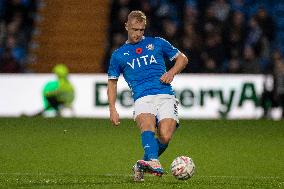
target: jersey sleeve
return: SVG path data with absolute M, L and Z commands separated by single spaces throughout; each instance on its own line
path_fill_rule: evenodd
M 111 57 L 111 58 L 108 70 L 108 79 L 118 79 L 121 73 L 121 70 L 119 62 L 116 57 L 114 52 Z
M 157 39 L 158 39 L 160 44 L 162 48 L 163 54 L 171 61 L 175 59 L 178 55 L 180 52 L 177 48 L 172 45 L 166 40 L 162 38 L 158 37 Z

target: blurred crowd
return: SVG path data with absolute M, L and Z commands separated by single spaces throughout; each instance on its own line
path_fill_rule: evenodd
M 277 43 L 276 35 L 277 31 L 276 23 L 272 13 L 275 7 L 281 4 L 281 0 L 272 0 L 268 1 L 254 0 L 113 0 L 110 19 L 111 24 L 109 30 L 109 45 L 104 64 L 107 70 L 109 57 L 112 51 L 125 42 L 127 37 L 125 31 L 124 24 L 127 19 L 128 13 L 133 10 L 141 10 L 145 12 L 147 16 L 147 28 L 144 35 L 163 37 L 184 52 L 189 58 L 190 64 L 184 72 L 191 73 L 249 73 L 253 74 L 268 73 L 275 71 L 274 66 L 283 66 L 283 61 L 282 48 Z
M 25 72 L 28 54 L 28 48 L 32 33 L 36 10 L 36 0 L 0 0 L 0 73 L 18 73 Z
M 147 27 L 145 33 L 148 36 L 159 36 L 166 39 L 189 57 L 190 65 L 183 71 L 186 73 L 209 73 L 252 74 L 264 74 L 272 75 L 272 81 L 264 82 L 264 90 L 260 100 L 260 104 L 264 110 L 263 117 L 269 117 L 269 113 L 272 107 L 280 106 L 284 109 L 284 59 L 283 55 L 284 49 L 284 0 L 112 0 L 112 6 L 110 18 L 109 36 L 108 37 L 109 41 L 106 56 L 104 62 L 106 72 L 108 68 L 108 63 L 111 53 L 127 40 L 127 36 L 124 28 L 128 13 L 133 10 L 142 10 L 147 15 Z M 282 112 L 282 118 L 284 118 L 284 111 Z
M 146 13 L 147 19 L 147 27 L 145 33 L 148 36 L 159 36 L 166 39 L 188 56 L 190 63 L 188 67 L 183 71 L 186 73 L 225 73 L 236 74 L 240 73 L 249 74 L 268 74 L 273 76 L 273 85 L 272 87 L 265 83 L 260 105 L 264 108 L 264 116 L 267 116 L 271 107 L 279 105 L 284 109 L 284 0 L 109 0 L 111 3 L 111 8 L 109 20 L 108 41 L 106 44 L 106 56 L 102 63 L 106 72 L 108 68 L 111 53 L 127 40 L 127 35 L 125 31 L 125 23 L 129 12 L 133 10 L 141 10 Z M 37 10 L 40 0 L 0 0 L 0 73 L 21 73 L 26 72 L 28 60 L 28 51 L 34 28 L 34 23 L 37 16 Z M 284 119 L 284 111 L 282 111 L 282 116 Z

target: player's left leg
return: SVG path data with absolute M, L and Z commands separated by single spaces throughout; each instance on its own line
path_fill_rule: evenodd
M 158 149 L 158 154 L 159 156 L 166 150 L 171 139 L 178 125 L 179 120 L 178 117 L 178 100 L 172 95 L 161 95 L 159 99 L 159 105 L 157 117 L 158 122 L 157 133 L 158 139 L 157 137 Z
M 160 156 L 167 148 L 170 141 L 171 140 L 174 133 L 175 132 L 177 123 L 176 120 L 175 120 L 171 118 L 166 118 L 162 120 L 161 120 L 158 125 L 158 130 L 157 132 L 158 136 L 157 140 L 158 144 L 158 156 Z

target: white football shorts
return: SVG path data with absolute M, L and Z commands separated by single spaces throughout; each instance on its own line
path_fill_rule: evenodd
M 142 97 L 136 100 L 134 104 L 134 121 L 138 115 L 142 113 L 150 113 L 156 116 L 156 117 L 159 123 L 162 119 L 168 118 L 170 118 L 175 119 L 177 123 L 179 123 L 178 114 L 178 106 L 179 102 L 178 101 L 175 97 L 174 95 L 163 94 L 160 94 L 156 95 L 150 95 Z

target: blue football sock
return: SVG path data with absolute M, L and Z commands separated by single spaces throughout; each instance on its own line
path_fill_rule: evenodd
M 158 145 L 158 156 L 159 156 L 165 151 L 168 146 L 168 144 L 164 144 L 162 143 L 157 139 L 156 138 Z
M 155 138 L 155 133 L 151 131 L 144 131 L 141 135 L 142 140 L 142 144 L 144 151 L 144 155 L 143 159 L 147 161 L 151 159 L 158 159 L 158 144 L 156 139 Z

